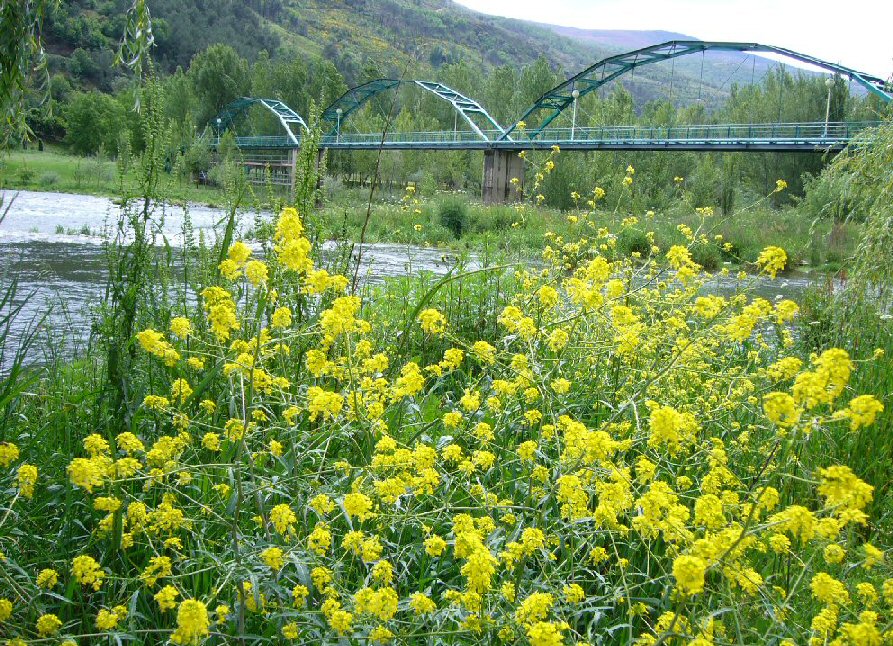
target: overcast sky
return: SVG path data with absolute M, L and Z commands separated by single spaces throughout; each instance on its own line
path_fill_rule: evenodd
M 784 47 L 887 79 L 893 69 L 893 0 L 726 0 L 457 0 L 460 4 L 485 13 L 581 28 L 606 29 L 663 30 L 682 33 L 699 39 L 756 42 Z

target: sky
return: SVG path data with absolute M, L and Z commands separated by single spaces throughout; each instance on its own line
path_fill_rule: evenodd
M 890 35 L 890 27 L 893 23 L 893 0 L 713 0 L 456 0 L 459 4 L 484 13 L 573 27 L 595 29 L 663 30 L 682 33 L 702 40 L 755 42 L 783 47 L 887 79 L 893 71 L 893 39 Z

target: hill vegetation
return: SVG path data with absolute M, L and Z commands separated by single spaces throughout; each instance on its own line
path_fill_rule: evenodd
M 150 0 L 156 43 L 154 58 L 160 70 L 168 74 L 188 67 L 195 56 L 215 43 L 226 43 L 247 61 L 253 61 L 265 50 L 273 60 L 321 57 L 334 64 L 349 87 L 371 76 L 435 76 L 445 66 L 459 62 L 471 62 L 486 70 L 502 66 L 519 68 L 543 57 L 558 76 L 570 75 L 609 54 L 686 36 L 665 32 L 641 32 L 573 29 L 479 14 L 448 0 L 360 0 L 327 2 L 320 0 L 219 0 Z M 57 5 L 47 16 L 46 43 L 51 55 L 51 70 L 67 79 L 75 88 L 95 88 L 109 93 L 122 82 L 121 71 L 113 68 L 114 50 L 121 35 L 129 0 L 73 0 Z M 680 62 L 678 69 L 660 66 L 643 70 L 629 87 L 637 101 L 653 100 L 662 94 L 661 89 L 672 74 L 680 102 L 692 94 L 686 88 L 703 85 L 694 93 L 713 107 L 729 95 L 731 81 L 743 81 L 755 71 L 761 79 L 770 64 L 759 57 L 743 71 L 737 56 L 710 56 L 706 59 L 702 73 L 697 62 Z

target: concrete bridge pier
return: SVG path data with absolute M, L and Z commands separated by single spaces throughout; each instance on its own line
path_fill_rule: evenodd
M 288 163 L 288 183 L 291 196 L 294 194 L 295 190 L 297 175 L 297 161 L 299 149 L 297 148 L 293 148 L 289 150 Z
M 504 204 L 520 200 L 523 193 L 523 184 L 525 169 L 523 160 L 518 156 L 519 150 L 487 149 L 484 153 L 484 164 L 482 188 L 482 200 L 484 204 Z M 511 183 L 514 178 L 519 181 L 515 184 Z
M 324 183 L 324 177 L 326 170 L 326 163 L 328 150 L 322 147 L 317 150 L 316 165 L 316 175 L 317 173 L 316 184 L 317 193 L 316 200 L 316 207 L 322 207 L 323 194 L 322 191 Z

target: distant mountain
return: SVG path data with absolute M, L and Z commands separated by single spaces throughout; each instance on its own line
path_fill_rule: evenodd
M 588 29 L 538 23 L 560 35 L 608 50 L 629 51 L 673 40 L 699 40 L 694 37 L 675 32 L 656 30 L 622 30 Z
M 697 55 L 681 57 L 672 62 L 656 63 L 650 70 L 641 72 L 646 78 L 667 83 L 666 91 L 669 95 L 669 77 L 678 74 L 684 79 L 688 89 L 693 89 L 691 82 L 705 86 L 708 95 L 715 98 L 724 98 L 729 92 L 732 84 L 737 83 L 742 85 L 760 81 L 777 62 L 763 56 L 732 52 L 706 52 L 703 58 Z M 656 30 L 618 30 L 588 29 L 542 24 L 557 34 L 591 46 L 600 48 L 613 54 L 631 51 L 674 40 L 701 40 L 695 37 L 675 32 Z M 627 78 L 623 80 L 636 95 L 635 81 Z

